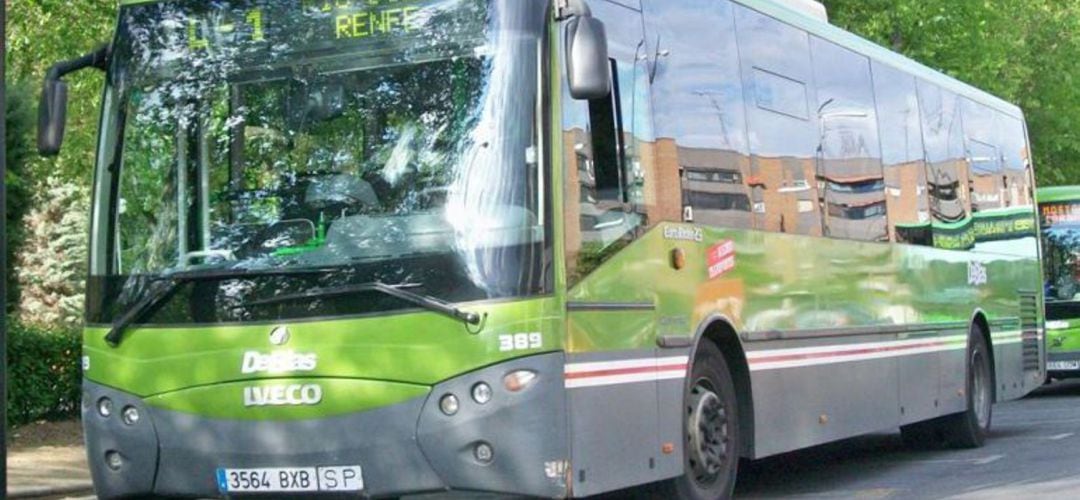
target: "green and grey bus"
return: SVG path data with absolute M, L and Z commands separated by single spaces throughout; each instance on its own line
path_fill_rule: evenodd
M 90 467 L 99 497 L 339 494 L 379 498 L 452 489 L 547 497 L 581 497 L 643 485 L 665 498 L 710 499 L 731 495 L 740 458 L 763 457 L 899 426 L 905 438 L 979 447 L 990 428 L 993 403 L 1023 396 L 1045 380 L 1041 278 L 1032 168 L 1022 112 L 1014 106 L 830 25 L 815 4 L 769 0 L 122 0 L 115 38 L 98 52 L 53 66 L 43 89 L 39 149 L 57 154 L 63 134 L 67 73 L 92 66 L 106 72 L 94 184 L 84 343 L 83 419 Z
M 1037 195 L 1041 222 L 1046 298 L 1045 305 L 1048 378 L 1057 379 L 1080 377 L 1080 289 L 1077 282 L 1080 277 L 1080 187 L 1073 186 L 1039 188 Z

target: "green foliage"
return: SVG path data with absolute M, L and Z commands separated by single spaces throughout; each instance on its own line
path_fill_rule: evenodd
M 24 248 L 23 239 L 35 230 L 25 224 L 28 215 L 38 204 L 28 193 L 42 191 L 48 177 L 57 177 L 77 186 L 89 186 L 92 176 L 99 104 L 103 81 L 101 72 L 83 71 L 66 77 L 69 87 L 68 125 L 63 153 L 56 159 L 42 159 L 36 155 L 36 119 L 38 96 L 45 72 L 53 63 L 83 55 L 111 38 L 117 5 L 116 0 L 25 0 L 8 3 L 6 60 L 8 81 L 6 110 L 8 161 L 8 264 L 11 269 L 29 252 L 44 250 Z M 17 308 L 22 297 L 18 272 L 9 272 L 9 309 Z M 89 219 L 83 199 L 81 205 L 60 208 L 73 216 Z M 85 260 L 71 263 L 82 273 Z M 85 233 L 78 237 L 85 241 Z
M 1080 127 L 1080 91 L 1075 84 L 1080 77 L 1080 67 L 1074 63 L 1080 56 L 1080 35 L 1074 27 L 1080 26 L 1080 0 L 825 0 L 834 24 L 861 35 L 923 63 L 1020 105 L 1026 113 L 1038 178 L 1041 184 L 1080 184 L 1080 143 L 1076 139 Z
M 36 114 L 36 95 L 48 67 L 57 62 L 81 56 L 111 39 L 116 17 L 117 0 L 21 0 L 8 3 L 7 24 L 7 49 L 6 58 L 9 78 L 13 81 L 33 82 L 31 106 Z M 69 87 L 68 125 L 63 152 L 57 159 L 32 158 L 27 167 L 28 182 L 32 184 L 53 174 L 88 185 L 91 179 L 100 96 L 103 83 L 102 73 L 88 69 L 66 77 Z
M 24 218 L 24 238 L 22 250 L 14 262 L 21 298 L 16 311 L 21 321 L 28 324 L 53 327 L 71 327 L 80 324 L 83 310 L 88 242 L 89 188 L 53 177 L 42 182 L 34 199 L 32 208 Z
M 45 329 L 30 327 L 17 323 L 8 323 L 8 361 L 9 377 L 7 412 L 9 425 L 19 425 L 42 419 L 60 419 L 70 417 L 78 413 L 81 394 L 80 336 L 73 330 L 52 331 Z
M 13 263 L 22 246 L 24 232 L 21 222 L 29 207 L 28 183 L 26 171 L 29 163 L 33 158 L 33 136 L 35 124 L 30 88 L 26 83 L 12 83 L 7 87 L 5 96 L 6 148 L 6 169 L 7 233 L 7 263 Z M 11 310 L 19 299 L 18 280 L 14 273 L 8 273 L 6 277 L 8 282 L 8 300 L 7 309 Z

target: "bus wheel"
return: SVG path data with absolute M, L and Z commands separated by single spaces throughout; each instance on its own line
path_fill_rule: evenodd
M 974 325 L 971 330 L 967 355 L 967 366 L 966 389 L 967 407 L 964 412 L 944 417 L 942 428 L 945 440 L 953 446 L 961 448 L 972 448 L 981 447 L 984 443 L 991 424 L 993 397 L 993 380 L 990 359 L 989 348 L 986 344 L 981 327 Z
M 726 362 L 720 350 L 711 342 L 703 341 L 693 362 L 689 388 L 685 398 L 684 416 L 685 420 L 684 452 L 685 458 L 685 475 L 659 485 L 657 498 L 677 498 L 687 500 L 713 500 L 730 498 L 734 488 L 739 459 L 740 432 L 735 388 Z

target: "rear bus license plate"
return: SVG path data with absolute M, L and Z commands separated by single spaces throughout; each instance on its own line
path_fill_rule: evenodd
M 1076 370 L 1080 370 L 1080 360 L 1071 360 L 1067 361 L 1051 361 L 1047 362 L 1047 369 L 1051 371 Z
M 283 468 L 217 469 L 217 482 L 221 493 L 262 493 L 285 492 L 358 492 L 363 490 L 362 470 L 360 466 L 329 466 L 325 467 Z

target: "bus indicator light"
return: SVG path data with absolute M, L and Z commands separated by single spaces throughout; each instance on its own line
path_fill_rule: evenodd
M 518 370 L 507 374 L 504 378 L 504 385 L 509 392 L 520 392 L 533 382 L 537 376 L 536 372 L 528 370 Z

